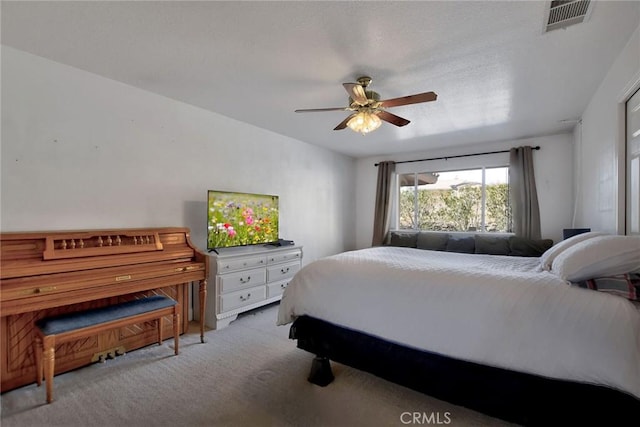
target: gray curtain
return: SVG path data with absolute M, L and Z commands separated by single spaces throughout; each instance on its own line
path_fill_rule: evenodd
M 518 236 L 534 239 L 541 239 L 539 207 L 533 165 L 532 147 L 528 146 L 511 148 L 510 153 L 509 178 L 509 186 L 510 198 L 513 222 L 513 232 Z
M 378 171 L 374 219 L 372 246 L 378 246 L 382 245 L 390 227 L 390 212 L 391 184 L 392 176 L 395 169 L 395 162 L 391 161 L 386 161 L 378 163 Z

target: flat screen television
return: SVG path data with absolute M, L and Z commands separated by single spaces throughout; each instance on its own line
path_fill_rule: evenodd
M 279 240 L 279 197 L 274 195 L 208 190 L 207 213 L 207 250 L 213 250 L 229 247 L 273 243 Z

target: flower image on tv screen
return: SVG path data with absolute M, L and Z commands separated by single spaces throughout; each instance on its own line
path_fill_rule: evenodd
M 207 239 L 207 249 L 212 250 L 218 248 L 269 243 L 278 241 L 279 235 L 279 197 L 274 195 L 257 194 L 208 190 Z

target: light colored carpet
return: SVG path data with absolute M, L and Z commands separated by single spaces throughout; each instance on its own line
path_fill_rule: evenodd
M 354 369 L 331 362 L 336 380 L 327 387 L 318 387 L 306 381 L 313 355 L 295 347 L 295 341 L 288 339 L 288 326 L 276 327 L 277 303 L 242 315 L 227 328 L 206 333 L 206 343 L 200 343 L 198 332 L 181 336 L 181 354 L 173 357 L 173 340 L 131 352 L 102 364 L 98 363 L 55 377 L 54 403 L 45 405 L 45 389 L 33 384 L 2 394 L 1 427 L 78 426 L 306 426 L 394 426 L 411 425 L 412 413 L 419 413 L 422 421 L 454 426 L 502 426 L 510 424 L 461 407 L 452 405 Z

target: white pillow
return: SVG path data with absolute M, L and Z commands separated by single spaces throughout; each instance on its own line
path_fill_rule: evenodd
M 594 231 L 575 235 L 556 244 L 543 253 L 540 257 L 540 266 L 542 270 L 550 271 L 554 259 L 561 253 L 567 249 L 585 240 L 598 236 L 606 235 L 604 234 L 606 233 Z
M 572 246 L 561 253 L 553 260 L 551 271 L 565 281 L 576 282 L 588 279 L 614 275 L 626 273 L 640 269 L 640 236 L 603 235 L 584 240 Z

